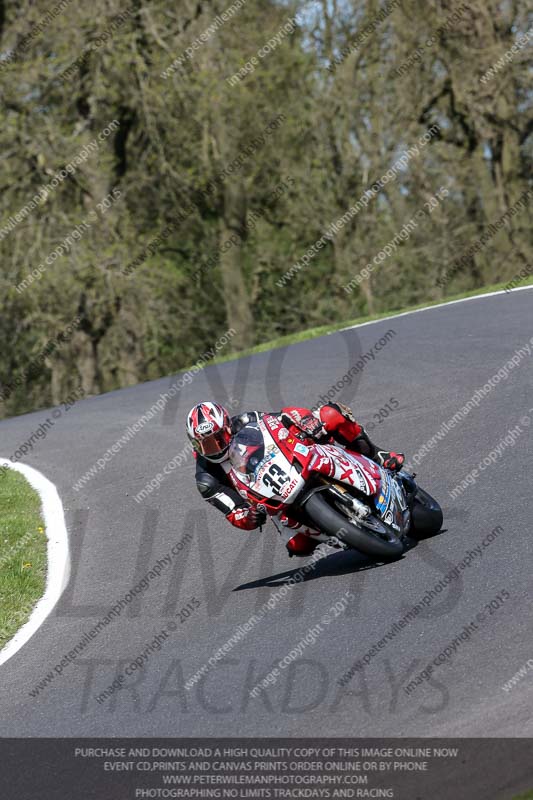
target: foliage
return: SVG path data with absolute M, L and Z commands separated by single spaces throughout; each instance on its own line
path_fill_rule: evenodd
M 530 26 L 525 7 L 513 0 L 427 1 L 422 16 L 416 0 L 404 0 L 385 15 L 390 3 L 366 0 L 277 3 L 272 0 L 248 0 L 220 24 L 230 0 L 183 0 L 176 6 L 163 0 L 133 0 L 127 11 L 119 0 L 97 0 L 84 6 L 70 2 L 46 26 L 39 23 L 53 6 L 44 1 L 0 2 L 1 105 L 0 288 L 0 384 L 11 383 L 76 314 L 82 318 L 78 330 L 0 405 L 4 416 L 57 403 L 80 383 L 89 395 L 174 372 L 192 362 L 232 326 L 237 332 L 230 347 L 240 350 L 271 338 L 405 304 L 414 304 L 511 278 L 531 262 L 530 209 L 524 206 L 441 288 L 436 282 L 469 246 L 531 187 L 533 130 L 526 47 L 486 81 L 480 79 Z M 439 133 L 283 287 L 281 276 L 435 123 Z M 342 289 L 444 185 L 448 197 L 350 294 Z M 10 220 L 115 119 L 119 124 L 84 160 L 9 230 Z M 91 226 L 20 292 L 16 289 L 92 213 Z M 255 56 L 258 63 L 241 81 L 228 80 Z M 148 257 L 127 276 L 122 270 L 146 249 Z M 256 53 L 277 37 L 277 45 L 261 58 Z M 121 195 L 106 208 L 101 202 L 113 192 Z M 38 25 L 40 30 L 25 46 L 23 38 Z M 283 123 L 265 134 L 273 119 Z

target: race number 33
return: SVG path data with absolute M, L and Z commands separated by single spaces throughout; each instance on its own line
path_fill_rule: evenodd
M 279 494 L 283 485 L 285 484 L 288 479 L 288 475 L 284 471 L 284 470 L 274 463 L 269 468 L 263 478 L 263 482 L 266 486 L 271 488 L 275 493 Z

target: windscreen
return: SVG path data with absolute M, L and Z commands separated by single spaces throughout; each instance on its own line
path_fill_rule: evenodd
M 262 433 L 258 427 L 254 425 L 248 425 L 241 429 L 233 438 L 229 450 L 229 457 L 234 469 L 242 474 L 254 474 L 255 470 L 264 457 L 265 447 Z

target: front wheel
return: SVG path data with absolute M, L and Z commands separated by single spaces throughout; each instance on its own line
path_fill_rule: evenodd
M 434 535 L 440 531 L 443 521 L 443 513 L 439 503 L 424 490 L 418 486 L 413 501 L 411 516 L 412 521 L 411 525 L 412 533 L 418 537 L 428 537 Z
M 317 492 L 309 497 L 304 506 L 306 512 L 316 527 L 326 534 L 338 538 L 363 553 L 375 557 L 388 559 L 400 557 L 404 550 L 404 544 L 390 527 L 374 516 L 367 520 L 368 525 L 372 525 L 372 530 L 364 527 L 364 521 L 357 525 L 349 521 L 346 517 L 330 506 L 322 496 L 322 492 Z

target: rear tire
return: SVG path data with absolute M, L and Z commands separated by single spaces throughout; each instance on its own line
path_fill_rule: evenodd
M 382 530 L 383 536 L 360 527 L 351 522 L 343 515 L 329 505 L 321 495 L 320 491 L 309 497 L 304 506 L 306 512 L 315 525 L 324 533 L 338 538 L 364 554 L 384 559 L 392 559 L 400 557 L 404 551 L 404 544 L 390 527 L 384 523 L 373 518 Z
M 443 513 L 439 503 L 424 490 L 417 486 L 411 514 L 412 522 L 411 526 L 412 532 L 418 537 L 428 537 L 437 534 L 441 529 L 443 522 Z

